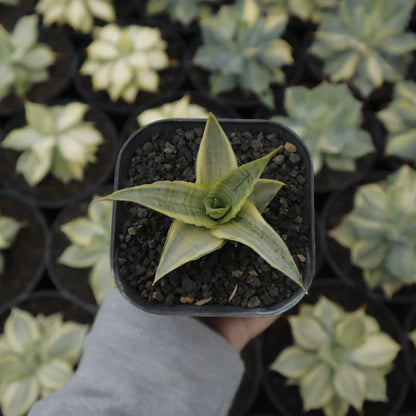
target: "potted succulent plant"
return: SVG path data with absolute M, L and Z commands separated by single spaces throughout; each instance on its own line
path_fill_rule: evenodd
M 108 111 L 116 113 L 130 113 L 132 109 L 146 105 L 168 92 L 172 92 L 180 87 L 183 80 L 184 72 L 182 67 L 183 55 L 182 43 L 178 35 L 171 28 L 162 26 L 158 27 L 149 21 L 143 25 L 139 23 L 122 26 L 111 24 L 95 28 L 93 32 L 93 40 L 85 51 L 86 56 L 82 58 L 79 73 L 76 79 L 76 84 L 80 93 L 86 100 L 94 102 Z
M 82 353 L 84 342 L 92 317 L 87 311 L 52 292 L 40 292 L 35 295 L 21 300 L 18 304 L 2 313 L 1 317 L 3 332 L 0 336 L 0 377 L 2 381 L 0 389 L 0 403 L 2 414 L 7 415 L 24 416 L 38 399 L 46 397 L 63 386 L 70 379 Z
M 278 319 L 263 337 L 264 383 L 267 395 L 283 416 L 312 415 L 339 416 L 364 414 L 368 415 L 393 415 L 397 413 L 406 395 L 409 381 L 406 369 L 407 362 L 402 346 L 404 341 L 400 326 L 392 314 L 383 304 L 373 300 L 356 289 L 331 279 L 324 279 L 314 285 L 306 301 L 297 310 L 292 311 L 287 319 Z
M 315 174 L 316 188 L 320 192 L 330 190 L 355 177 L 360 176 L 368 171 L 374 166 L 376 159 L 375 144 L 381 147 L 378 125 L 369 113 L 362 111 L 361 103 L 353 97 L 346 85 L 334 85 L 324 82 L 313 88 L 309 89 L 303 86 L 286 87 L 283 110 L 287 115 L 275 115 L 270 118 L 287 126 L 303 137 L 311 152 Z
M 0 305 L 4 306 L 23 293 L 31 290 L 38 282 L 44 271 L 44 261 L 47 231 L 46 221 L 41 213 L 29 202 L 10 190 L 0 190 Z
M 287 76 L 284 70 L 294 63 L 292 55 L 292 47 L 281 37 L 286 27 L 287 21 L 287 15 L 276 15 L 262 16 L 260 8 L 254 0 L 239 0 L 235 5 L 223 5 L 216 14 L 201 20 L 202 42 L 196 49 L 193 59 L 191 78 L 196 88 L 224 98 L 237 107 L 247 106 L 256 107 L 259 101 L 270 108 L 274 107 L 273 87 L 284 84 Z
M 39 32 L 38 27 L 38 18 L 34 15 L 22 17 L 16 24 L 12 32 L 7 32 L 4 27 L 0 25 L 0 60 L 2 64 L 2 75 L 0 81 L 0 115 L 8 115 L 22 108 L 22 100 L 27 99 L 35 101 L 45 101 L 63 90 L 69 81 L 73 60 L 73 51 L 72 47 L 63 34 L 52 30 Z
M 210 316 L 221 315 L 239 316 L 272 315 L 291 307 L 302 298 L 312 279 L 315 261 L 314 245 L 313 186 L 310 175 L 312 168 L 308 151 L 297 137 L 283 126 L 270 122 L 224 120 L 222 124 L 227 135 L 211 113 L 202 133 L 203 122 L 199 120 L 167 120 L 154 123 L 142 129 L 125 144 L 118 159 L 115 192 L 105 199 L 116 200 L 112 236 L 112 267 L 119 290 L 135 305 L 156 313 L 181 313 Z M 236 153 L 243 164 L 238 168 Z M 264 169 L 267 179 L 259 179 Z M 261 211 L 270 222 L 271 226 L 262 218 Z M 226 244 L 227 239 L 241 244 Z M 159 180 L 151 185 L 143 185 L 153 180 Z M 128 205 L 121 201 L 136 202 Z
M 154 103 L 140 112 L 132 115 L 127 121 L 123 129 L 120 140 L 125 141 L 135 131 L 140 127 L 155 121 L 168 118 L 206 118 L 211 111 L 217 118 L 238 118 L 237 114 L 234 110 L 223 103 L 219 100 L 201 93 L 195 92 L 178 92 L 162 98 L 162 100 Z
M 406 75 L 411 58 L 411 53 L 416 47 L 416 34 L 406 31 L 414 3 L 404 0 L 400 0 L 393 2 L 386 0 L 344 0 L 334 11 L 323 13 L 321 23 L 315 35 L 310 51 L 313 56 L 319 58 L 318 64 L 314 61 L 310 60 L 312 71 L 322 80 L 321 72 L 333 82 L 347 81 L 356 89 L 361 97 L 366 98 L 376 89 L 380 88 L 387 82 L 395 82 L 403 79 Z
M 113 125 L 106 116 L 92 109 L 86 104 L 74 102 L 65 105 L 49 106 L 27 102 L 25 106 L 27 126 L 23 117 L 16 117 L 5 129 L 5 137 L 1 143 L 0 162 L 0 175 L 7 184 L 35 201 L 39 205 L 47 207 L 58 207 L 70 199 L 93 191 L 95 187 L 106 179 L 112 171 L 116 143 Z
M 407 166 L 404 166 L 394 174 L 373 176 L 347 187 L 334 196 L 325 207 L 323 229 L 326 234 L 326 241 L 329 264 L 337 275 L 351 283 L 357 284 L 362 289 L 370 290 L 372 295 L 391 301 L 414 301 L 416 277 L 416 246 L 414 234 L 416 208 L 416 171 Z
M 115 286 L 110 263 L 112 202 L 105 201 L 97 202 L 98 196 L 86 198 L 62 211 L 52 225 L 52 231 L 49 236 L 47 254 L 47 265 L 49 273 L 55 285 L 63 294 L 75 297 L 85 303 L 92 309 L 96 309 L 96 305 L 100 304 L 108 290 Z
M 416 84 L 412 81 L 402 81 L 396 83 L 394 91 L 394 98 L 388 107 L 379 112 L 377 116 L 382 122 L 386 131 L 387 137 L 387 141 L 385 151 L 385 156 L 393 157 L 410 162 L 416 163 L 416 118 L 413 110 L 416 103 Z

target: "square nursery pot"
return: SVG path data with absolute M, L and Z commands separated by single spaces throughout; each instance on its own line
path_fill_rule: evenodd
M 273 282 L 277 274 L 258 256 L 253 260 L 260 275 L 251 269 L 243 269 L 251 284 L 262 289 L 248 288 L 246 293 L 242 285 L 240 266 L 247 263 L 251 253 L 240 254 L 245 247 L 231 246 L 226 250 L 236 250 L 233 258 L 237 264 L 231 269 L 229 257 L 225 257 L 223 251 L 228 244 L 216 252 L 204 257 L 216 255 L 215 260 L 202 258 L 179 268 L 176 276 L 171 272 L 154 286 L 161 284 L 160 292 L 152 292 L 151 280 L 143 284 L 146 267 L 149 268 L 149 255 L 154 246 L 153 236 L 159 233 L 158 226 L 143 244 L 135 247 L 135 254 L 127 263 L 125 257 L 120 257 L 121 250 L 126 250 L 126 241 L 131 242 L 129 231 L 123 239 L 123 233 L 129 230 L 132 213 L 138 212 L 140 206 L 118 201 L 114 202 L 112 232 L 111 262 L 116 284 L 120 292 L 135 306 L 150 313 L 198 316 L 262 317 L 280 314 L 295 306 L 306 293 L 287 278 L 278 284 Z M 314 192 L 313 168 L 309 152 L 302 140 L 292 131 L 281 124 L 264 120 L 250 120 L 220 119 L 219 122 L 229 138 L 241 165 L 266 154 L 264 147 L 287 142 L 297 147 L 289 146 L 282 152 L 285 156 L 273 159 L 271 170 L 286 169 L 286 176 L 274 178 L 284 181 L 288 179 L 286 204 L 294 199 L 298 213 L 297 221 L 302 222 L 296 229 L 302 229 L 301 238 L 293 237 L 297 252 L 291 251 L 302 273 L 305 288 L 310 288 L 315 269 Z M 133 133 L 121 149 L 117 161 L 114 190 L 159 180 L 180 180 L 195 181 L 185 176 L 185 171 L 195 171 L 195 156 L 206 120 L 200 119 L 171 119 L 154 122 Z M 209 292 L 203 296 L 184 294 L 179 303 L 177 294 L 174 302 L 168 302 L 168 297 L 173 298 L 173 294 L 167 294 L 166 287 L 181 279 L 183 286 L 190 285 L 207 291 L 206 274 L 218 273 L 217 265 L 219 260 L 226 273 L 218 277 L 228 289 L 226 295 L 215 304 L 194 301 L 209 299 Z M 270 205 L 268 214 L 279 220 L 279 227 L 292 227 L 284 224 L 294 221 L 291 206 L 282 211 L 279 192 Z M 162 171 L 162 165 L 158 161 L 161 152 L 171 168 L 177 169 L 179 177 Z M 297 166 L 293 169 L 301 173 L 302 178 L 295 178 L 299 186 L 289 185 L 293 171 L 290 167 L 296 160 Z M 133 230 L 131 238 L 146 239 L 143 229 Z M 276 298 L 272 297 L 268 282 L 272 285 L 280 285 L 280 291 L 274 287 L 274 291 L 281 293 Z M 189 164 L 187 168 L 178 171 L 179 161 L 186 158 Z M 259 296 L 252 296 L 247 304 L 248 291 L 263 290 Z M 248 155 L 248 148 L 253 149 L 254 143 L 260 147 L 258 154 Z M 142 177 L 150 174 L 147 181 L 134 181 L 136 171 Z M 169 225 L 165 225 L 166 231 L 159 246 L 163 246 Z M 139 158 L 151 165 L 136 165 Z M 158 263 L 160 256 L 152 260 L 151 268 Z M 291 250 L 290 234 L 288 230 L 287 244 Z M 279 217 L 283 211 L 289 218 Z M 147 270 L 147 280 L 153 278 Z M 148 219 L 149 223 L 162 220 Z M 284 165 L 280 166 L 283 157 Z

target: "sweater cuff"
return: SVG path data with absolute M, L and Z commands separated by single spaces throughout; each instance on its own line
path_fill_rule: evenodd
M 214 415 L 218 416 L 226 415 L 240 382 L 244 368 L 239 353 L 221 337 L 205 325 L 194 318 L 177 316 L 160 316 L 146 313 L 136 308 L 121 296 L 117 290 L 112 290 L 107 295 L 100 309 L 92 329 L 86 340 L 83 356 L 75 376 L 64 388 L 34 407 L 29 416 L 48 415 L 61 410 L 61 415 L 116 415 L 144 414 L 151 415 L 167 414 L 201 416 Z M 74 402 L 81 406 L 82 412 L 74 411 Z M 68 411 L 69 402 L 72 406 L 72 412 Z

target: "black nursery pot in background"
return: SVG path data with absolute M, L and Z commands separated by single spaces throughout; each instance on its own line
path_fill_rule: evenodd
M 287 379 L 278 372 L 269 370 L 269 366 L 283 350 L 293 344 L 290 326 L 288 319 L 280 318 L 264 333 L 262 357 L 263 361 L 263 383 L 268 397 L 282 416 L 321 416 L 325 414 L 320 410 L 313 410 L 305 413 L 302 408 L 302 402 L 299 391 L 299 387 L 287 385 Z M 364 293 L 352 287 L 333 279 L 322 279 L 311 287 L 310 295 L 305 298 L 306 303 L 315 304 L 322 295 L 337 303 L 347 311 L 352 311 L 364 306 L 366 314 L 375 318 L 378 322 L 382 331 L 389 335 L 402 346 L 404 345 L 403 334 L 399 324 L 390 311 L 381 303 L 369 297 Z M 405 398 L 408 389 L 409 379 L 407 368 L 407 353 L 403 348 L 396 357 L 392 371 L 386 376 L 388 402 L 365 401 L 363 409 L 366 416 L 391 416 L 396 415 Z M 350 407 L 349 416 L 358 416 L 357 412 Z M 297 313 L 299 308 L 295 308 L 289 315 Z
M 134 204 L 115 202 L 113 212 L 112 243 L 112 269 L 118 289 L 135 306 L 152 313 L 203 316 L 236 316 L 243 317 L 276 315 L 289 309 L 299 302 L 305 294 L 301 288 L 267 264 L 254 251 L 243 245 L 226 244 L 222 249 L 187 264 L 172 272 L 152 287 L 152 282 L 171 220 L 160 214 Z M 277 123 L 263 120 L 225 120 L 218 120 L 230 140 L 240 165 L 262 156 L 280 144 L 295 145 L 291 153 L 285 150 L 270 163 L 262 176 L 282 180 L 286 184 L 269 206 L 269 212 L 265 212 L 265 218 L 279 233 L 286 242 L 302 273 L 305 287 L 309 288 L 313 279 L 315 264 L 313 169 L 309 152 L 302 141 L 292 131 Z M 131 186 L 163 180 L 183 180 L 194 182 L 195 159 L 206 120 L 171 119 L 152 123 L 138 131 L 127 141 L 120 152 L 116 167 L 115 190 Z M 137 165 L 137 160 L 143 157 L 149 162 L 144 166 Z M 247 152 L 258 146 L 252 155 Z
M 0 215 L 8 216 L 22 223 L 22 227 L 18 232 L 15 240 L 12 246 L 6 250 L 1 250 L 5 260 L 5 267 L 4 272 L 0 277 L 0 307 L 9 304 L 12 300 L 20 295 L 33 289 L 42 277 L 45 267 L 44 261 L 46 246 L 47 228 L 46 221 L 42 214 L 37 210 L 35 206 L 14 192 L 7 190 L 0 190 Z

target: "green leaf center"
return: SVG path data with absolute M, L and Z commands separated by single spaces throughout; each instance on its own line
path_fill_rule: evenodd
M 224 217 L 229 211 L 231 207 L 231 205 L 225 202 L 220 198 L 216 197 L 209 197 L 204 199 L 204 203 L 206 210 L 206 215 L 215 220 L 218 220 Z

